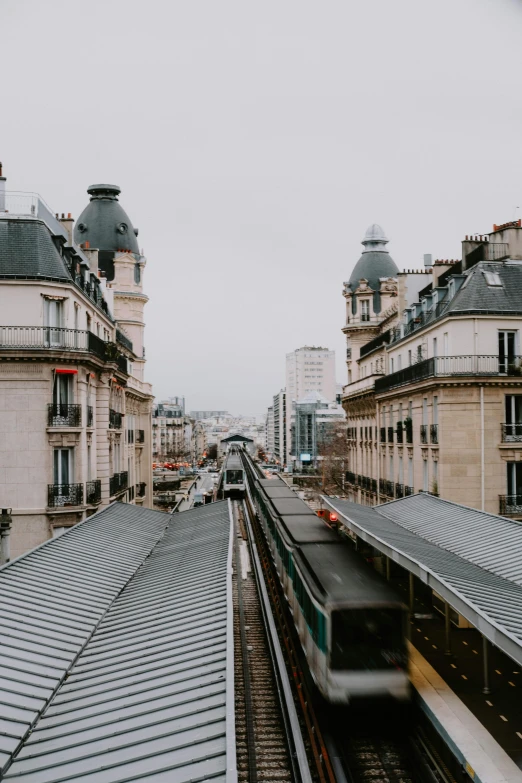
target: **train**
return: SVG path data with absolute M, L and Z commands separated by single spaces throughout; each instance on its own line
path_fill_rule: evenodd
M 253 501 L 272 554 L 283 590 L 287 599 L 312 678 L 324 699 L 332 704 L 347 704 L 355 701 L 380 698 L 406 702 L 410 697 L 407 643 L 409 617 L 408 608 L 383 577 L 374 570 L 333 527 L 326 524 L 279 478 L 265 479 L 257 475 L 253 466 L 245 461 L 251 483 Z
M 243 498 L 245 494 L 245 472 L 242 460 L 241 453 L 237 447 L 231 447 L 227 453 L 223 467 L 222 487 L 223 491 L 224 498 Z

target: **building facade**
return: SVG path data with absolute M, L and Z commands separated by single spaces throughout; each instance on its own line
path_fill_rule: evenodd
M 351 357 L 351 380 L 343 390 L 343 403 L 348 419 L 349 469 L 347 476 L 350 497 L 371 504 L 423 491 L 493 513 L 522 518 L 522 251 L 522 228 L 519 222 L 496 226 L 489 235 L 464 239 L 461 260 L 435 262 L 432 267 L 416 277 L 425 283 L 412 285 L 413 273 L 396 274 L 397 301 L 405 305 L 391 318 L 376 313 L 375 335 L 366 344 L 358 344 Z M 358 337 L 357 323 L 349 321 L 343 329 L 351 346 L 353 333 Z M 345 296 L 350 305 L 354 289 L 345 287 Z
M 345 421 L 345 413 L 342 407 L 334 402 L 330 402 L 316 391 L 310 391 L 303 398 L 292 403 L 291 426 L 291 452 L 294 457 L 292 463 L 293 470 L 299 471 L 307 467 L 317 468 L 320 462 L 325 456 L 331 439 L 334 434 L 336 426 Z
M 274 409 L 273 405 L 268 408 L 265 427 L 266 427 L 266 452 L 268 457 L 272 459 L 274 455 Z
M 274 440 L 274 450 L 273 452 L 276 462 L 282 465 L 286 465 L 287 451 L 287 398 L 286 391 L 283 389 L 274 396 L 273 401 Z
M 120 189 L 113 186 L 92 186 L 89 190 L 91 200 L 75 228 L 70 214 L 58 219 L 37 194 L 5 192 L 5 178 L 0 178 L 0 306 L 3 324 L 0 328 L 0 507 L 11 509 L 10 557 L 16 557 L 115 500 L 152 507 L 151 430 L 152 387 L 143 380 L 144 365 L 143 274 L 146 260 L 138 249 L 132 224 L 116 199 Z

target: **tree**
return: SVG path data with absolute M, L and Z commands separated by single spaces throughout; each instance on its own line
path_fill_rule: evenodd
M 217 460 L 217 444 L 212 444 L 208 446 L 207 453 L 207 459 L 212 461 Z
M 345 473 L 348 463 L 347 430 L 346 420 L 339 420 L 329 426 L 318 445 L 318 455 L 322 458 L 319 462 L 322 478 L 322 491 L 328 494 L 344 493 L 345 483 Z

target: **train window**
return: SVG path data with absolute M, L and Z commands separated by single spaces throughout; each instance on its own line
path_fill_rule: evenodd
M 332 631 L 331 668 L 352 670 L 357 669 L 378 669 L 403 668 L 406 664 L 406 653 L 403 629 L 403 612 L 398 609 L 358 609 L 337 611 L 332 612 Z
M 243 470 L 227 470 L 226 475 L 226 479 L 225 484 L 243 484 Z

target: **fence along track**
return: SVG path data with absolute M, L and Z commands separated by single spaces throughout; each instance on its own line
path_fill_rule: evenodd
M 287 726 L 281 706 L 282 695 L 275 672 L 260 599 L 254 574 L 250 571 L 245 575 L 247 543 L 242 511 L 239 503 L 233 503 L 236 526 L 235 545 L 235 566 L 233 578 L 234 609 L 236 733 L 238 780 L 242 783 L 270 783 L 301 780 L 288 747 Z M 242 547 L 244 551 L 242 558 L 240 552 Z

